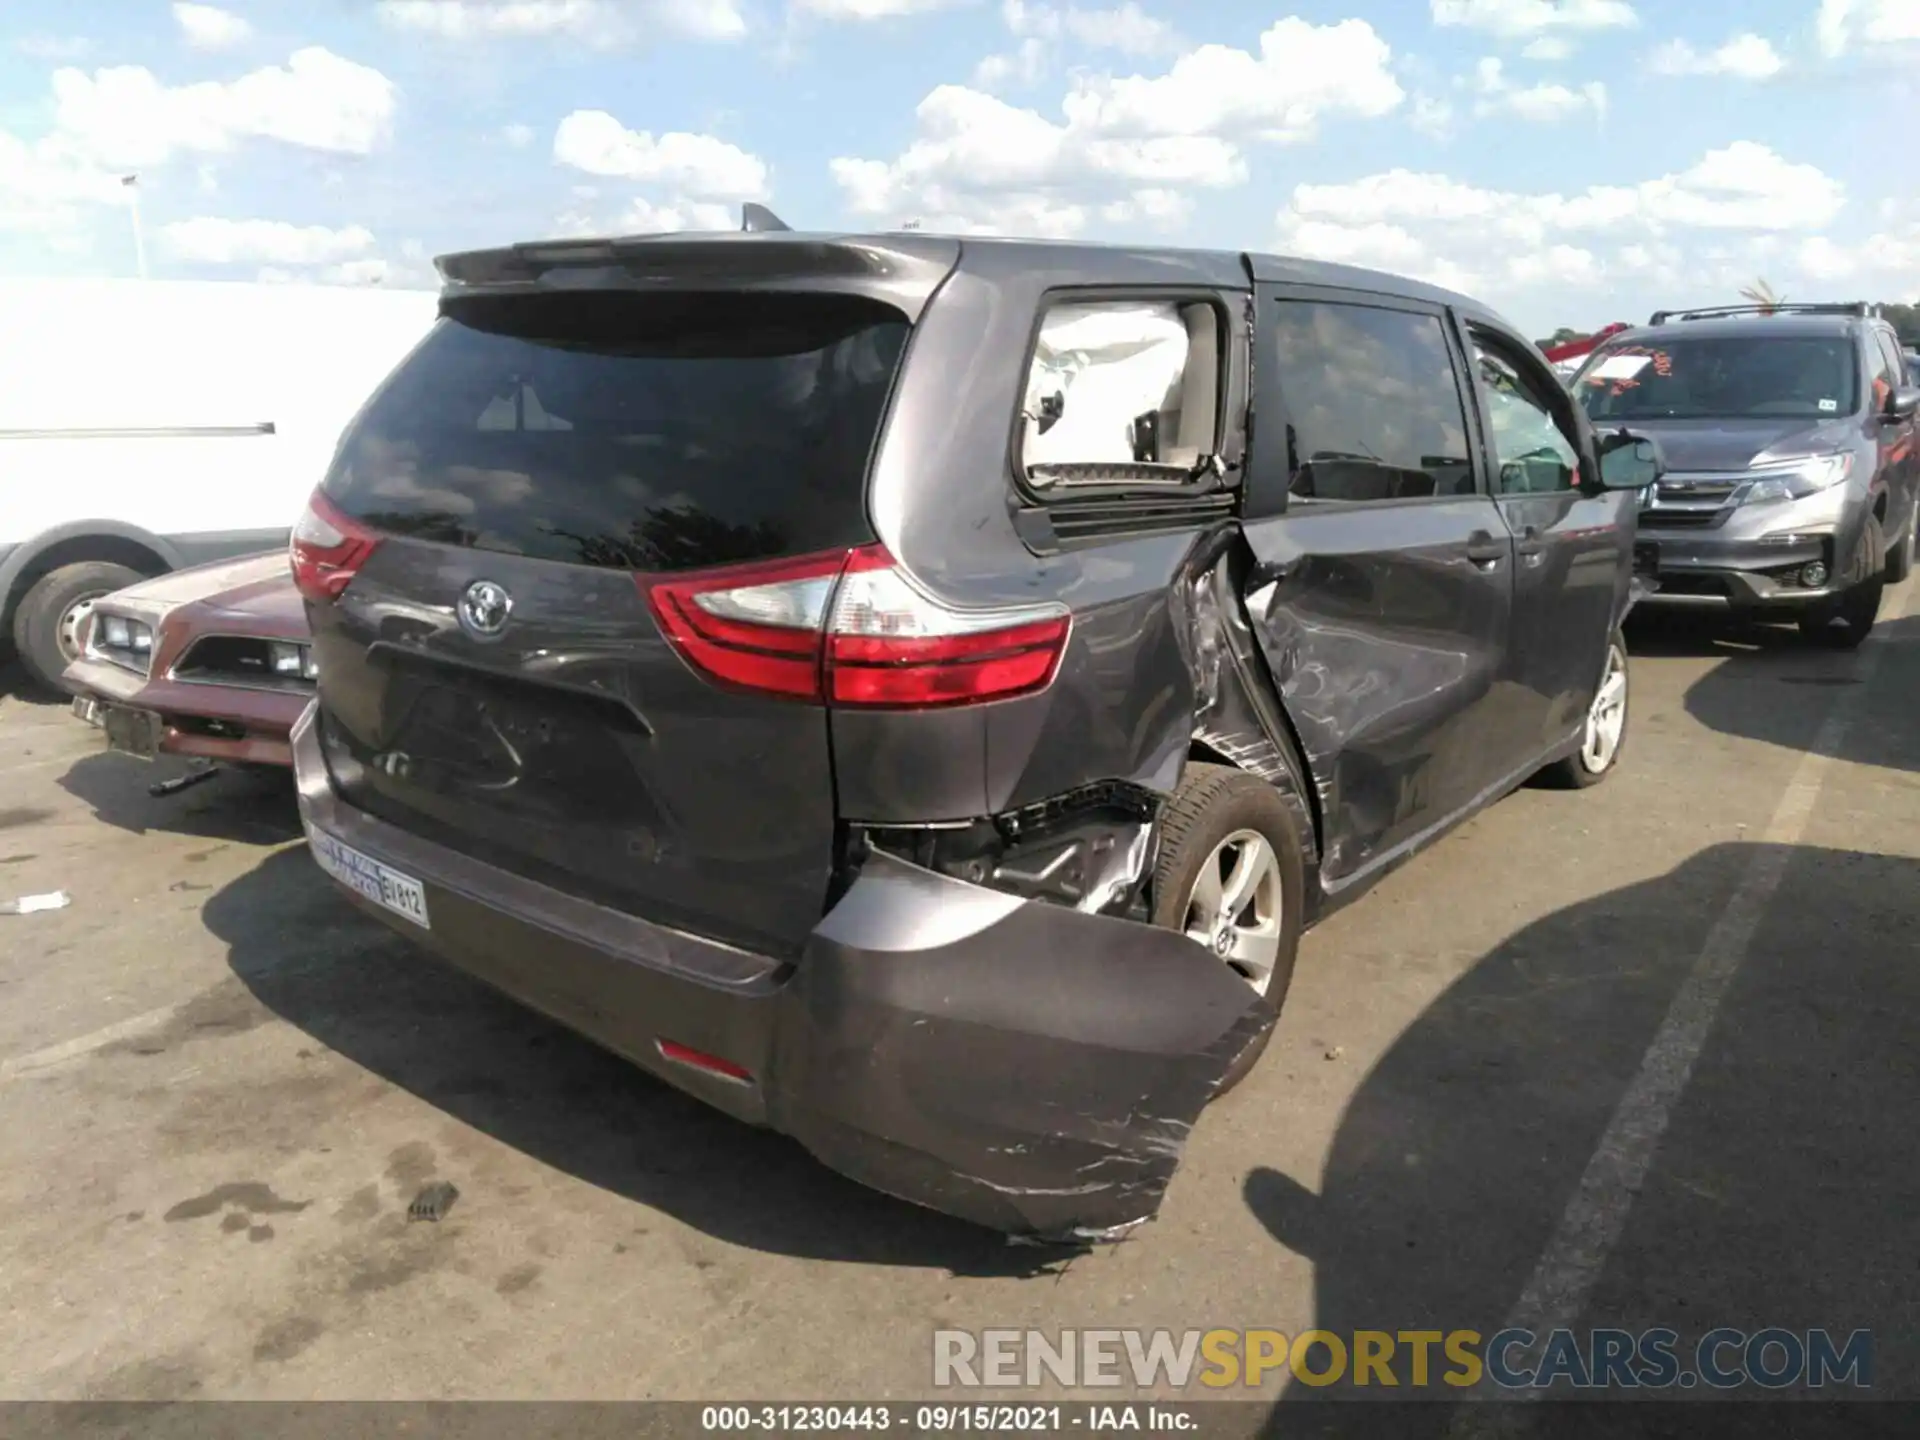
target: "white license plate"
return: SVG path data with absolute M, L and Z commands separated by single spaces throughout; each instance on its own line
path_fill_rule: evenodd
M 310 846 L 317 862 L 330 876 L 367 899 L 388 909 L 425 929 L 430 928 L 424 889 L 420 882 L 348 846 L 321 830 L 309 827 Z

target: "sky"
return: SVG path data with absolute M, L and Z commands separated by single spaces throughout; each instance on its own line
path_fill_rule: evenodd
M 737 227 L 743 200 L 767 202 L 796 230 L 894 229 L 1064 237 L 1313 255 L 1415 276 L 1470 293 L 1539 335 L 1632 318 L 1662 306 L 1732 303 L 1758 277 L 1791 299 L 1920 299 L 1920 0 L 1222 0 L 236 0 L 9 0 L 0 16 L 0 276 L 127 275 L 186 277 L 432 288 L 437 253 L 555 235 Z

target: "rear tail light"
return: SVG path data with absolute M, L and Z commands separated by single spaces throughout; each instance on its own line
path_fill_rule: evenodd
M 1048 604 L 982 612 L 952 610 L 917 590 L 881 545 L 769 564 L 717 570 L 647 585 L 648 598 L 665 635 L 699 673 L 731 687 L 848 707 L 934 708 L 1010 698 L 1044 689 L 1054 677 L 1069 634 L 1070 614 L 1063 606 Z
M 379 537 L 344 515 L 317 489 L 290 535 L 289 554 L 296 586 L 307 599 L 324 603 L 338 599 L 379 544 Z

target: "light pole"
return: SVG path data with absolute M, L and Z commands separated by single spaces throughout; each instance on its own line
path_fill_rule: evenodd
M 130 174 L 122 177 L 121 184 L 127 189 L 139 278 L 143 280 L 148 278 L 138 194 L 138 174 Z

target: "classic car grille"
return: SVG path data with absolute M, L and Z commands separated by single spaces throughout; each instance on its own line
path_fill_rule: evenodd
M 299 676 L 275 673 L 272 661 L 272 645 L 285 643 L 254 637 L 217 635 L 204 637 L 192 643 L 173 668 L 173 677 L 182 681 L 239 684 L 251 687 L 311 691 L 312 681 Z

